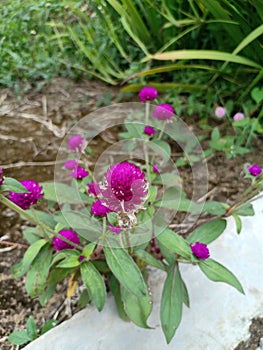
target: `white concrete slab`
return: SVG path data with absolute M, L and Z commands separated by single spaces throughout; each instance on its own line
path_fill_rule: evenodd
M 236 235 L 235 222 L 230 218 L 227 228 L 218 240 L 209 245 L 211 257 L 228 267 L 240 280 L 244 288 L 246 295 L 242 295 L 233 288 L 225 284 L 211 282 L 203 275 L 197 267 L 187 265 L 182 267 L 182 275 L 186 282 L 190 295 L 191 309 L 185 308 L 181 324 L 174 338 L 170 344 L 166 345 L 164 336 L 160 326 L 159 313 L 161 292 L 165 276 L 162 272 L 154 271 L 150 275 L 150 283 L 152 287 L 154 308 L 148 323 L 156 328 L 152 330 L 142 329 L 128 322 L 124 322 L 118 317 L 112 296 L 110 296 L 104 309 L 100 314 L 93 306 L 89 306 L 71 318 L 25 347 L 26 350 L 135 350 L 161 350 L 165 349 L 178 350 L 232 350 L 241 340 L 245 340 L 249 335 L 248 331 L 250 322 L 253 317 L 263 317 L 263 280 L 262 276 L 263 246 L 263 197 L 254 201 L 255 217 L 243 217 L 243 229 L 240 235 Z

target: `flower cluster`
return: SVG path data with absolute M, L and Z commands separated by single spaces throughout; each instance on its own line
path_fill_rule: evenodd
M 262 173 L 262 168 L 257 164 L 253 164 L 255 165 L 248 166 L 247 169 L 250 174 L 255 177 L 258 176 Z
M 209 251 L 206 244 L 198 242 L 194 242 L 196 243 L 190 244 L 190 247 L 193 253 L 198 259 L 203 260 L 208 259 L 210 255 Z
M 52 243 L 56 252 L 61 250 L 68 249 L 72 249 L 75 247 L 70 244 L 71 243 L 66 242 L 62 239 L 59 236 L 61 236 L 72 242 L 76 244 L 80 244 L 80 240 L 78 235 L 75 231 L 67 229 L 65 229 L 60 231 L 59 231 L 57 236 L 53 237 Z
M 117 212 L 126 212 L 137 209 L 142 203 L 147 195 L 148 191 L 147 184 L 144 173 L 142 172 L 140 168 L 131 163 L 127 162 L 123 162 L 114 165 L 109 168 L 105 175 L 105 180 L 101 189 L 101 194 L 103 203 L 112 211 Z
M 36 182 L 32 180 L 24 180 L 20 183 L 26 188 L 24 189 L 28 191 L 25 193 L 18 193 L 10 191 L 9 196 L 9 200 L 11 201 L 20 207 L 25 210 L 30 208 L 31 205 L 36 204 L 38 203 L 39 199 L 41 199 L 44 195 L 42 192 L 42 187 Z

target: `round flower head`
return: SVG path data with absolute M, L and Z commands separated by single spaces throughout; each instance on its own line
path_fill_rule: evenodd
M 245 117 L 243 113 L 239 112 L 237 113 L 233 116 L 233 119 L 234 121 L 238 121 L 244 119 L 244 117 Z
M 116 234 L 120 234 L 121 230 L 121 227 L 118 225 L 119 226 L 115 226 L 111 224 L 109 226 L 110 231 Z
M 216 117 L 221 118 L 223 118 L 226 114 L 226 109 L 224 107 L 220 106 L 218 106 L 217 108 L 216 106 L 215 113 Z
M 153 117 L 160 120 L 168 120 L 172 119 L 174 115 L 174 111 L 173 107 L 169 104 L 160 104 L 156 106 L 153 111 Z
M 100 188 L 98 183 L 93 182 L 89 184 L 86 185 L 88 186 L 88 190 L 87 192 L 94 197 L 97 197 L 98 196 L 100 192 Z
M 78 163 L 76 160 L 72 159 L 73 160 L 69 160 L 64 163 L 65 168 L 71 170 L 77 168 L 79 164 Z
M 76 179 L 82 179 L 88 176 L 89 175 L 88 171 L 84 168 L 78 167 L 80 168 L 75 168 L 70 174 L 70 176 Z
M 84 149 L 86 145 L 85 139 L 80 135 L 75 135 L 71 137 L 68 142 L 68 148 L 70 151 L 77 152 L 82 152 Z
M 206 244 L 198 242 L 194 242 L 196 243 L 190 244 L 190 247 L 194 255 L 198 258 L 202 260 L 209 258 L 210 254 Z
M 28 192 L 27 193 L 23 193 L 9 192 L 9 200 L 11 201 L 20 207 L 25 210 L 30 208 L 31 205 L 36 204 L 37 204 L 38 200 L 44 196 L 42 192 L 42 187 L 36 182 L 32 180 L 24 180 L 20 182 L 25 188 Z
M 101 200 L 98 200 L 92 204 L 91 211 L 92 214 L 98 216 L 105 217 L 111 210 L 107 207 L 104 205 L 103 205 Z
M 257 176 L 261 174 L 262 173 L 262 169 L 259 165 L 255 164 L 251 166 L 246 167 L 248 168 L 247 169 L 252 176 Z
M 80 240 L 77 233 L 75 231 L 67 229 L 65 229 L 58 232 L 58 236 L 54 237 L 52 242 L 54 247 L 55 251 L 58 251 L 66 249 L 72 249 L 75 247 L 62 240 L 59 236 L 60 235 L 72 242 L 76 244 L 80 244 Z
M 139 97 L 140 101 L 144 102 L 149 100 L 153 100 L 158 97 L 158 92 L 154 87 L 150 86 L 146 86 L 141 89 L 139 93 Z
M 153 136 L 156 132 L 155 128 L 151 126 L 145 126 L 144 129 L 144 134 L 151 136 Z
M 120 212 L 124 211 L 127 212 L 135 209 L 139 207 L 144 200 L 148 192 L 147 184 L 144 173 L 137 167 L 135 165 L 128 162 L 124 162 L 113 165 L 109 169 L 105 175 L 105 181 L 104 186 L 101 191 L 103 197 L 103 201 L 107 207 L 116 212 Z
M 0 186 L 3 184 L 4 180 L 3 174 L 3 170 L 4 169 L 0 168 Z
M 155 164 L 152 168 L 152 169 L 154 173 L 158 173 L 159 171 L 159 167 L 156 165 Z

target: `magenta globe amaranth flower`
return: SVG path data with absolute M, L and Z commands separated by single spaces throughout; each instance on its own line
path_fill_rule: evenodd
M 94 197 L 98 197 L 98 196 L 100 192 L 100 187 L 98 183 L 94 182 L 87 184 L 88 188 L 88 191 L 87 191 L 90 195 Z
M 113 232 L 113 233 L 118 235 L 118 233 L 119 235 L 121 231 L 121 227 L 119 225 L 115 226 L 111 224 L 109 226 L 110 231 Z
M 140 101 L 145 102 L 145 101 L 154 100 L 158 95 L 158 90 L 151 86 L 146 86 L 142 88 L 139 93 L 139 97 Z
M 86 143 L 85 139 L 80 135 L 75 135 L 71 137 L 68 142 L 68 148 L 70 151 L 77 152 L 81 152 L 85 149 Z
M 103 204 L 101 200 L 98 200 L 92 204 L 91 211 L 92 214 L 98 216 L 105 217 L 107 214 L 108 213 L 112 211 L 109 208 Z
M 262 173 L 262 169 L 259 165 L 255 164 L 254 165 L 248 166 L 247 169 L 252 176 L 257 176 L 261 174 Z
M 209 258 L 210 254 L 206 244 L 198 242 L 194 242 L 196 243 L 190 244 L 190 247 L 194 255 L 195 256 L 201 260 L 205 260 L 205 259 Z
M 155 128 L 151 126 L 145 126 L 144 129 L 144 134 L 151 136 L 153 136 L 156 132 Z
M 76 160 L 72 159 L 68 160 L 64 163 L 65 168 L 71 170 L 77 168 L 79 164 Z
M 174 108 L 169 104 L 160 104 L 156 106 L 153 111 L 153 117 L 160 120 L 170 120 L 173 118 L 174 114 Z
M 215 113 L 216 117 L 219 118 L 223 118 L 226 114 L 226 109 L 224 107 L 220 106 L 218 106 L 217 108 L 216 106 Z
M 155 164 L 152 168 L 152 169 L 154 173 L 158 173 L 159 171 L 159 167 L 156 165 Z
M 9 192 L 9 200 L 11 201 L 20 207 L 25 210 L 29 209 L 31 205 L 36 204 L 37 204 L 39 199 L 41 199 L 44 195 L 42 192 L 42 187 L 36 182 L 32 180 L 24 180 L 20 182 L 25 188 L 28 192 L 25 193 Z
M 1 167 L 0 170 L 0 187 L 4 182 L 3 170 Z
M 245 117 L 243 113 L 239 112 L 237 113 L 233 116 L 233 119 L 234 121 L 238 121 L 244 119 L 244 117 Z
M 67 229 L 62 229 L 64 230 L 59 231 L 57 236 L 54 237 L 52 242 L 54 247 L 55 251 L 58 251 L 66 249 L 72 249 L 75 247 L 70 244 L 70 243 L 63 241 L 64 240 L 58 237 L 61 236 L 62 236 L 68 240 L 76 244 L 79 244 L 80 242 L 79 236 L 78 235 L 75 231 Z
M 139 208 L 142 203 L 147 195 L 148 191 L 148 185 L 146 181 L 145 176 L 141 169 L 133 164 L 128 162 L 123 162 L 114 165 L 109 168 L 105 175 L 105 180 L 104 185 L 101 189 L 102 200 L 105 205 L 113 211 L 118 212 L 127 212 Z
M 85 168 L 77 167 L 79 168 L 75 168 L 70 174 L 70 176 L 76 179 L 82 179 L 88 176 L 89 174 L 89 173 Z

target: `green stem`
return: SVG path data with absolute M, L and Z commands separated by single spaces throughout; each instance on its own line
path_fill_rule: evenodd
M 147 127 L 149 118 L 150 112 L 150 103 L 151 102 L 147 101 L 145 103 L 145 124 Z

